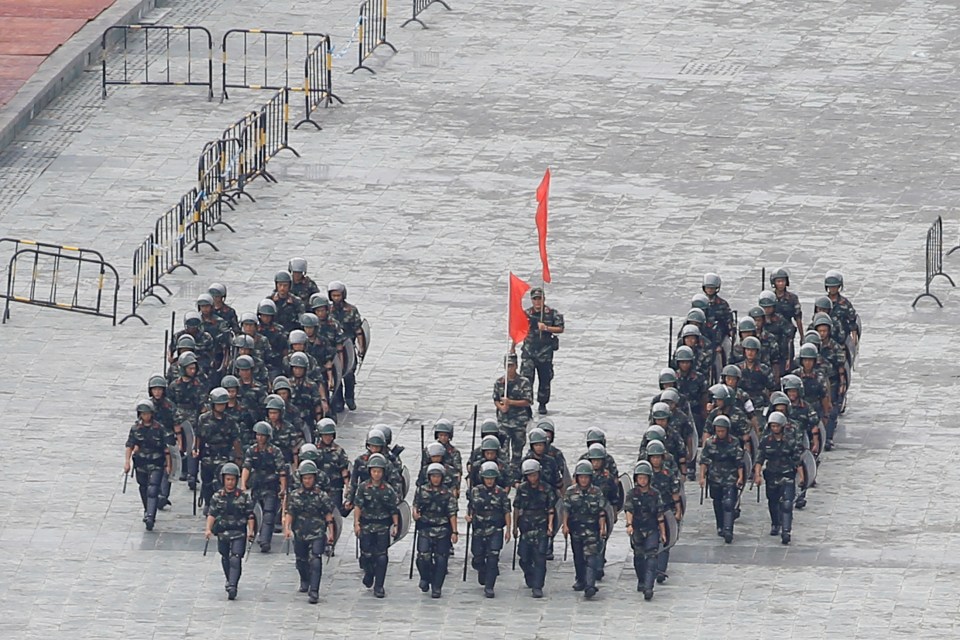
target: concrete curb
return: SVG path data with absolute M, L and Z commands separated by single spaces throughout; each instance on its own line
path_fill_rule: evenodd
M 75 79 L 81 75 L 87 67 L 99 61 L 102 35 L 107 28 L 114 25 L 135 23 L 146 13 L 155 8 L 156 0 L 117 0 L 114 4 L 88 23 L 45 59 L 38 69 L 7 104 L 0 108 L 0 151 L 10 144 L 48 104 L 63 93 Z

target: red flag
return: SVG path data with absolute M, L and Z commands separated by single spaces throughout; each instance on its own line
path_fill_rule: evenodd
M 536 214 L 536 222 L 538 230 L 539 240 L 539 249 L 542 266 L 542 278 L 545 283 L 550 283 L 551 279 L 546 248 L 547 232 L 548 204 L 548 196 L 551 176 L 548 168 L 536 192 L 536 198 L 538 202 L 538 206 Z
M 515 344 L 522 342 L 527 335 L 529 328 L 529 322 L 523 307 L 523 298 L 531 286 L 516 276 L 511 272 L 509 275 L 509 281 L 508 290 L 509 294 L 508 309 L 508 325 L 509 335 Z

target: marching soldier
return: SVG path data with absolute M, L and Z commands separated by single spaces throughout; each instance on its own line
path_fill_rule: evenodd
M 743 450 L 738 440 L 730 435 L 727 420 L 717 420 L 713 426 L 716 433 L 707 439 L 700 455 L 700 470 L 698 481 L 701 488 L 705 488 L 709 481 L 709 491 L 712 498 L 718 536 L 722 536 L 727 544 L 733 541 L 734 512 L 739 490 L 744 484 L 744 472 L 742 466 Z
M 341 512 L 348 512 L 353 508 L 355 495 L 360 485 L 370 479 L 368 464 L 373 455 L 378 454 L 383 455 L 387 462 L 383 472 L 384 481 L 391 485 L 399 495 L 402 482 L 400 470 L 387 457 L 385 450 L 386 446 L 385 435 L 380 429 L 374 428 L 367 433 L 365 441 L 366 451 L 355 459 L 352 468 L 352 473 L 349 485 L 348 499 L 344 504 Z
M 776 313 L 788 323 L 789 327 L 789 343 L 792 347 L 794 338 L 798 332 L 803 335 L 802 310 L 798 296 L 786 289 L 790 286 L 790 278 L 789 273 L 786 269 L 781 267 L 772 272 L 768 279 L 776 297 Z
M 707 405 L 709 412 L 705 424 L 705 443 L 707 435 L 713 435 L 718 417 L 724 417 L 728 419 L 728 428 L 731 435 L 742 441 L 742 447 L 752 449 L 751 438 L 752 427 L 745 413 L 736 406 L 730 388 L 722 384 L 717 384 L 710 388 L 713 402 Z
M 680 522 L 683 516 L 681 497 L 682 486 L 677 472 L 669 468 L 665 463 L 666 450 L 661 442 L 651 441 L 646 447 L 647 460 L 650 464 L 652 469 L 651 485 L 660 493 L 663 512 L 673 509 L 676 520 Z M 670 551 L 666 549 L 657 554 L 657 572 L 656 581 L 659 585 L 666 581 L 668 575 L 666 571 L 668 566 Z
M 548 454 L 549 437 L 546 431 L 538 427 L 531 430 L 529 437 L 530 448 L 523 460 L 536 460 L 540 466 L 539 479 L 557 492 L 563 491 L 563 475 L 556 459 Z
M 313 313 L 305 313 L 299 318 L 306 338 L 305 347 L 306 353 L 314 359 L 320 366 L 312 373 L 312 377 L 324 390 L 327 397 L 329 397 L 330 390 L 335 388 L 335 369 L 334 360 L 337 356 L 337 350 L 336 345 L 331 343 L 319 333 L 320 325 L 320 319 Z
M 770 413 L 768 420 L 769 433 L 765 434 L 760 443 L 754 467 L 754 482 L 758 487 L 766 480 L 766 494 L 771 521 L 770 536 L 780 535 L 783 545 L 790 544 L 794 502 L 796 490 L 796 474 L 800 474 L 801 484 L 803 484 L 803 467 L 801 461 L 802 445 L 795 440 L 784 437 L 783 429 L 787 421 L 786 416 L 778 411 Z
M 168 388 L 168 395 L 175 408 L 173 428 L 182 448 L 187 444 L 183 438 L 183 427 L 186 423 L 190 428 L 196 425 L 203 401 L 204 389 L 197 376 L 198 370 L 197 357 L 192 353 L 185 353 L 179 358 L 180 370 L 180 375 Z M 198 471 L 196 460 L 185 449 L 181 449 L 186 456 L 186 467 L 188 485 L 191 491 L 195 488 Z
M 446 575 L 449 556 L 452 545 L 458 541 L 457 501 L 452 492 L 443 486 L 444 465 L 432 463 L 427 468 L 429 482 L 416 490 L 413 505 L 413 517 L 417 524 L 417 552 L 416 563 L 420 577 L 419 588 L 423 592 L 431 591 L 431 598 L 440 598 L 442 588 Z
M 254 437 L 252 426 L 265 417 L 265 405 L 267 394 L 266 388 L 254 379 L 253 372 L 255 364 L 253 358 L 249 356 L 239 356 L 236 361 L 237 377 L 239 381 L 238 396 L 242 418 L 242 422 L 245 426 L 241 434 L 242 443 L 245 447 L 253 444 Z
M 792 361 L 793 345 L 793 327 L 789 321 L 777 312 L 777 295 L 769 290 L 763 290 L 759 296 L 758 303 L 764 313 L 763 328 L 775 338 L 778 347 L 780 359 L 778 363 L 780 372 L 786 370 Z
M 497 442 L 497 455 L 492 459 L 499 460 L 502 464 L 506 464 L 506 456 L 503 450 L 503 443 L 497 421 L 489 418 L 483 421 L 480 428 L 481 444 L 472 451 L 468 459 L 466 469 L 468 480 L 471 484 L 475 484 L 472 478 L 478 467 L 485 459 L 483 446 L 488 437 L 493 437 Z
M 643 591 L 645 601 L 653 598 L 654 580 L 657 573 L 657 552 L 659 543 L 666 543 L 666 528 L 663 515 L 663 504 L 659 492 L 652 486 L 653 468 L 648 461 L 639 461 L 634 468 L 634 479 L 635 485 L 625 502 L 625 509 L 628 514 L 627 529 L 634 555 L 633 560 L 637 581 L 637 591 Z
M 290 293 L 300 299 L 304 306 L 308 304 L 312 296 L 317 294 L 320 290 L 316 283 L 306 274 L 307 268 L 307 263 L 306 259 L 299 257 L 289 259 L 288 266 L 288 270 L 291 276 Z
M 718 295 L 723 281 L 717 273 L 708 273 L 703 276 L 702 283 L 702 290 L 708 299 L 709 305 L 707 310 L 708 324 L 714 331 L 716 338 L 716 350 L 729 356 L 730 344 L 734 331 L 734 317 L 729 303 Z
M 751 336 L 744 339 L 742 344 L 744 360 L 738 364 L 741 375 L 739 387 L 747 393 L 755 409 L 761 409 L 766 406 L 770 391 L 776 390 L 777 384 L 773 370 L 761 361 L 760 356 L 762 344 L 758 338 Z
M 429 483 L 428 468 L 434 464 L 440 464 L 444 470 L 444 474 L 442 485 L 453 493 L 455 497 L 459 497 L 459 479 L 454 468 L 450 465 L 444 463 L 446 451 L 444 445 L 439 442 L 430 442 L 424 451 L 425 457 L 416 481 L 416 486 L 419 487 Z
M 511 503 L 507 491 L 497 485 L 497 479 L 500 473 L 496 462 L 489 462 L 482 463 L 480 474 L 483 483 L 471 489 L 467 517 L 467 522 L 472 525 L 473 533 L 471 548 L 473 568 L 478 571 L 478 581 L 484 588 L 484 596 L 492 599 L 495 595 L 494 588 L 499 572 L 499 563 L 500 553 L 505 542 L 509 542 L 511 534 Z
M 816 315 L 813 322 L 815 329 L 820 337 L 819 355 L 826 363 L 826 371 L 830 389 L 831 409 L 827 422 L 827 440 L 832 442 L 836 427 L 840 408 L 843 404 L 848 385 L 848 375 L 846 367 L 846 356 L 841 346 L 832 341 L 833 320 L 829 315 L 822 313 Z
M 172 471 L 172 462 L 168 446 L 176 444 L 172 432 L 154 419 L 154 406 L 151 400 L 140 400 L 136 406 L 138 419 L 131 428 L 125 446 L 124 474 L 129 474 L 133 462 L 140 495 L 144 510 L 143 520 L 147 531 L 152 531 L 155 523 L 161 485 L 165 472 L 168 476 Z
M 318 424 L 320 437 L 317 446 L 318 457 L 316 462 L 318 467 L 330 481 L 329 492 L 332 500 L 341 510 L 341 515 L 346 515 L 342 509 L 345 489 L 350 483 L 350 461 L 345 451 L 335 440 L 337 435 L 336 424 L 332 419 L 324 418 Z
M 319 587 L 322 576 L 323 558 L 328 543 L 331 547 L 335 544 L 335 526 L 333 514 L 334 505 L 329 496 L 316 484 L 318 472 L 316 464 L 308 459 L 299 464 L 298 472 L 302 486 L 295 490 L 287 497 L 283 523 L 284 527 L 284 535 L 286 539 L 295 538 L 294 545 L 296 564 L 300 579 L 299 593 L 307 592 L 309 603 L 316 604 L 319 599 Z
M 542 418 L 536 423 L 535 427 L 543 430 L 547 435 L 547 444 L 546 453 L 557 463 L 557 467 L 564 482 L 570 478 L 568 469 L 564 453 L 554 444 L 556 432 L 556 428 L 551 418 Z
M 208 512 L 213 494 L 218 488 L 219 470 L 223 464 L 236 460 L 242 460 L 243 455 L 239 441 L 239 428 L 235 421 L 225 415 L 225 412 L 229 398 L 226 389 L 217 386 L 210 394 L 211 409 L 203 414 L 198 421 L 192 456 L 200 459 L 201 487 L 201 499 L 204 505 L 204 513 Z
M 265 405 L 267 416 L 267 423 L 271 426 L 272 432 L 271 440 L 281 452 L 286 462 L 294 467 L 299 465 L 299 449 L 304 441 L 302 431 L 296 428 L 284 417 L 286 412 L 286 402 L 278 395 L 269 395 L 266 400 Z
M 230 330 L 234 333 L 239 333 L 240 329 L 238 315 L 234 309 L 224 301 L 227 295 L 227 287 L 221 283 L 214 282 L 209 286 L 208 290 L 213 302 L 213 312 L 227 323 Z
M 277 360 L 274 356 L 273 349 L 269 338 L 259 332 L 260 324 L 257 314 L 246 312 L 241 315 L 240 320 L 240 330 L 243 335 L 252 338 L 254 342 L 252 357 L 254 362 L 259 367 L 263 367 L 265 371 L 268 364 L 269 363 L 272 368 Z
M 282 359 L 287 354 L 288 332 L 276 319 L 278 311 L 276 303 L 272 299 L 268 298 L 263 300 L 258 304 L 257 311 L 258 324 L 257 333 L 263 336 L 268 341 L 270 348 L 265 359 L 266 365 L 271 379 L 282 373 Z
M 555 532 L 555 516 L 556 492 L 540 479 L 541 464 L 535 460 L 527 458 L 522 464 L 523 482 L 519 485 L 514 501 L 514 527 L 513 534 L 518 540 L 518 553 L 526 585 L 532 589 L 532 598 L 542 598 L 546 572 L 546 563 L 548 546 Z
M 363 583 L 366 588 L 373 587 L 375 598 L 385 598 L 384 584 L 388 563 L 388 551 L 391 533 L 395 539 L 399 534 L 400 521 L 397 506 L 400 500 L 393 488 L 383 480 L 388 462 L 382 454 L 371 454 L 367 462 L 369 478 L 357 488 L 354 499 L 354 532 L 360 543 L 360 564 L 364 572 Z
M 154 375 L 148 380 L 148 395 L 154 406 L 154 419 L 170 431 L 173 435 L 178 448 L 181 464 L 181 481 L 186 480 L 186 472 L 185 455 L 183 451 L 183 444 L 172 429 L 175 423 L 175 406 L 166 396 L 168 384 L 163 375 Z M 165 473 L 161 484 L 158 509 L 162 510 L 171 503 L 169 499 L 171 486 L 171 477 Z
M 606 538 L 608 526 L 613 526 L 607 520 L 606 515 L 607 501 L 602 491 L 591 484 L 594 471 L 591 462 L 581 460 L 577 463 L 574 472 L 575 484 L 567 489 L 563 498 L 563 517 L 562 524 L 564 536 L 570 536 L 573 550 L 576 578 L 573 587 L 574 591 L 583 591 L 586 598 L 591 598 L 597 593 L 596 576 L 601 569 L 602 558 L 600 554 L 601 539 Z
M 288 271 L 278 271 L 274 277 L 275 289 L 268 298 L 274 302 L 277 311 L 273 321 L 280 325 L 286 333 L 300 328 L 299 320 L 304 311 L 304 304 L 301 300 L 291 293 L 292 277 Z
M 468 464 L 469 473 L 468 478 L 468 487 L 473 487 L 482 484 L 480 473 L 482 464 L 488 461 L 496 462 L 500 470 L 500 474 L 497 479 L 497 484 L 503 488 L 509 489 L 513 482 L 514 471 L 500 446 L 500 440 L 495 436 L 489 435 L 483 437 L 480 445 L 475 451 L 476 458 Z
M 242 570 L 242 559 L 246 550 L 246 540 L 253 541 L 255 534 L 255 520 L 252 500 L 236 485 L 240 471 L 236 464 L 228 463 L 220 469 L 222 489 L 215 493 L 211 500 L 210 507 L 206 520 L 205 537 L 208 541 L 215 534 L 218 538 L 218 551 L 221 556 L 221 564 L 227 582 L 225 586 L 229 599 L 234 600 L 237 595 L 237 589 Z
M 850 300 L 840 293 L 843 288 L 843 276 L 841 272 L 832 269 L 825 274 L 824 287 L 828 297 L 832 303 L 832 307 L 829 312 L 832 318 L 839 321 L 845 336 L 851 337 L 855 348 L 859 341 L 860 325 L 860 320 Z M 851 358 L 854 354 L 849 354 Z
M 693 350 L 686 346 L 681 346 L 676 349 L 674 357 L 677 366 L 676 379 L 676 388 L 680 395 L 689 405 L 698 433 L 703 434 L 705 413 L 704 408 L 706 403 L 707 383 L 703 376 L 699 374 L 693 366 L 695 358 Z
M 270 551 L 276 516 L 280 506 L 280 497 L 286 495 L 288 478 L 287 465 L 279 448 L 269 442 L 272 436 L 272 427 L 267 422 L 259 422 L 253 426 L 257 442 L 245 452 L 241 482 L 241 491 L 250 491 L 253 502 L 261 504 L 263 516 L 259 534 L 259 541 L 261 552 L 266 554 Z
M 358 357 L 361 361 L 365 356 L 367 347 L 365 335 L 363 329 L 363 319 L 355 306 L 347 302 L 347 288 L 342 282 L 333 281 L 328 284 L 327 293 L 331 304 L 330 317 L 338 323 L 346 339 L 352 339 L 355 343 Z M 355 378 L 356 366 L 355 362 L 353 370 L 343 372 L 342 386 L 333 402 L 335 411 L 342 411 L 345 406 L 352 411 L 356 409 L 355 394 Z M 322 327 L 323 317 L 319 315 Z
M 819 353 L 816 345 L 808 343 L 800 347 L 798 357 L 800 367 L 790 373 L 799 378 L 803 385 L 803 397 L 817 412 L 826 430 L 829 426 L 829 419 L 833 410 L 830 394 L 829 382 L 821 369 L 816 366 L 819 357 Z M 827 433 L 823 450 L 830 451 L 833 447 L 833 442 Z
M 449 420 L 441 418 L 435 423 L 434 430 L 434 436 L 436 441 L 443 445 L 445 450 L 442 462 L 453 469 L 456 475 L 456 486 L 459 487 L 463 474 L 463 468 L 461 455 L 459 451 L 452 443 L 454 431 L 453 425 Z
M 208 293 L 199 294 L 196 302 L 197 310 L 200 314 L 202 330 L 207 332 L 213 340 L 211 347 L 212 363 L 211 374 L 216 370 L 222 370 L 223 363 L 228 353 L 232 335 L 230 326 L 224 319 L 214 313 L 214 304 L 213 297 Z
M 518 466 L 522 458 L 526 439 L 526 427 L 532 415 L 531 407 L 533 400 L 532 386 L 527 378 L 517 375 L 517 356 L 509 353 L 506 357 L 507 370 L 506 377 L 501 376 L 494 384 L 492 397 L 497 410 L 498 424 L 503 440 L 509 443 L 511 462 Z M 506 395 L 504 392 L 505 383 L 507 387 Z
M 538 412 L 541 416 L 547 414 L 547 404 L 550 400 L 551 382 L 554 375 L 553 362 L 554 352 L 559 349 L 559 340 L 557 336 L 564 332 L 564 319 L 561 313 L 545 304 L 543 288 L 535 287 L 530 292 L 532 306 L 525 310 L 529 323 L 529 329 L 521 350 L 522 360 L 520 375 L 528 380 L 532 388 L 535 377 L 538 381 L 537 394 Z M 511 353 L 516 346 L 512 346 Z
M 588 451 L 591 445 L 598 443 L 606 447 L 607 442 L 605 433 L 602 429 L 596 428 L 591 428 L 587 430 L 585 438 Z M 618 468 L 614 459 L 608 452 L 604 460 L 604 467 L 613 475 L 617 477 L 619 476 Z M 579 457 L 579 460 L 588 460 L 588 455 L 586 452 Z

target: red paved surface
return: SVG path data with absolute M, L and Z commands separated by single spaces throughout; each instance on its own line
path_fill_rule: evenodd
M 115 0 L 0 0 L 0 106 L 5 105 L 37 69 L 43 60 L 91 20 L 112 4 Z

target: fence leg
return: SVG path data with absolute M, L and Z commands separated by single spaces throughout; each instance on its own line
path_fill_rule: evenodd
M 943 305 L 935 295 L 927 291 L 921 294 L 916 297 L 912 304 L 912 308 L 916 308 L 917 303 L 923 298 L 928 297 L 933 299 L 937 303 L 940 308 L 943 308 Z

